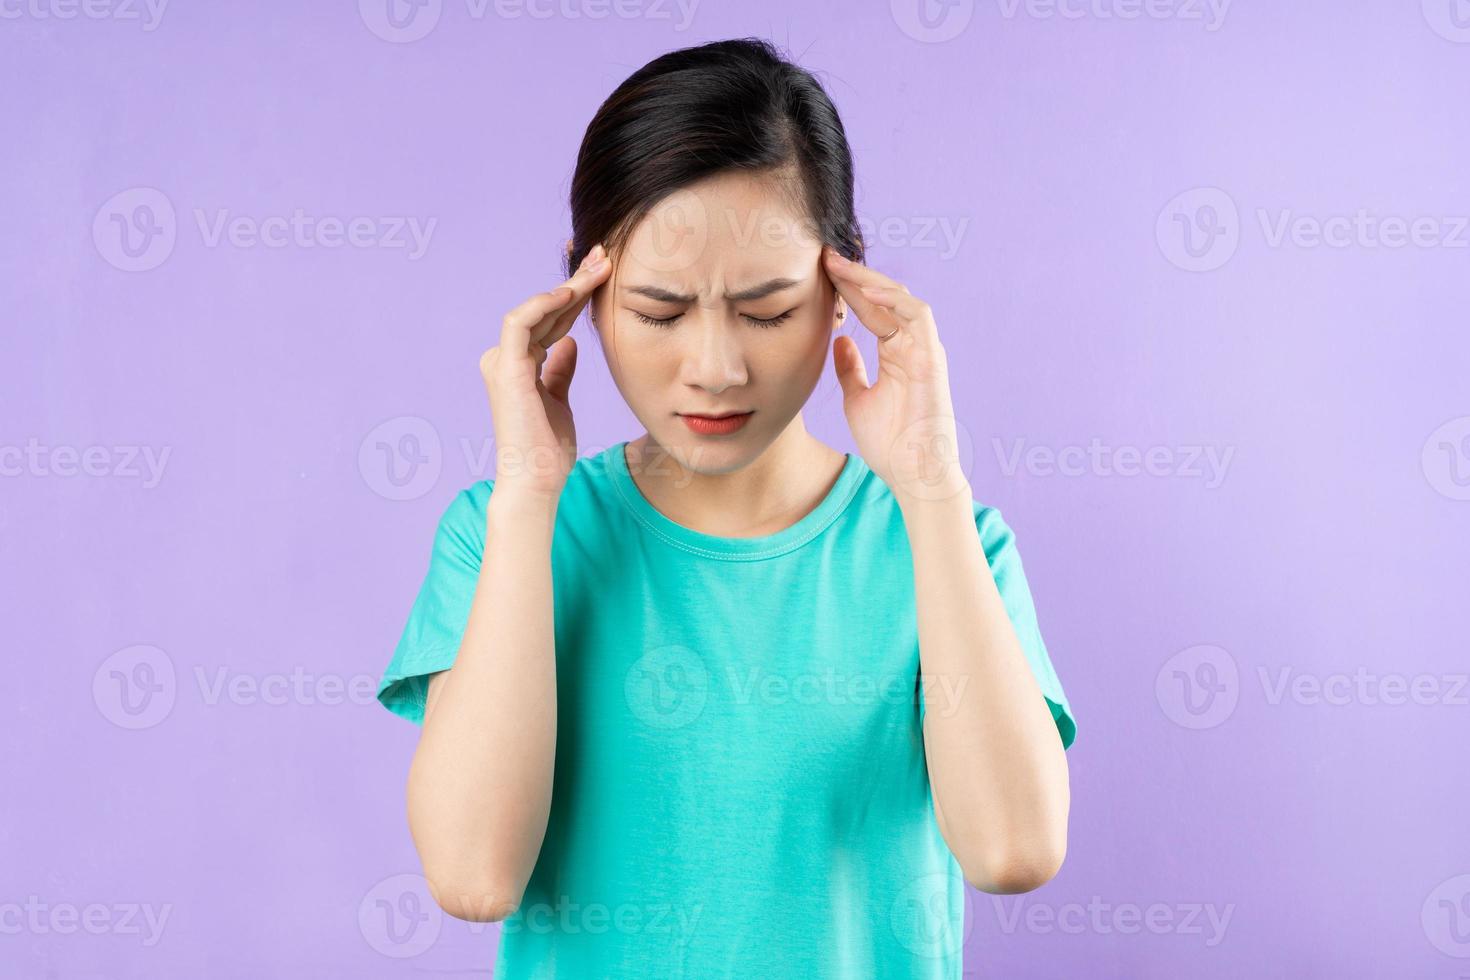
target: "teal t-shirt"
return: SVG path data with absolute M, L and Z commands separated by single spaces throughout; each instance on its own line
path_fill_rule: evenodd
M 817 507 L 785 530 L 756 538 L 724 538 L 688 529 L 655 510 L 632 481 L 621 444 L 576 461 L 560 499 L 552 543 L 558 731 L 551 812 L 541 852 L 519 909 L 502 923 L 496 978 L 713 978 L 960 978 L 966 884 L 935 823 L 926 771 L 920 715 L 939 706 L 917 695 L 919 655 L 911 552 L 895 496 L 857 454 L 850 454 L 835 484 Z M 476 586 L 493 480 L 481 480 L 456 495 L 440 520 L 426 577 L 377 693 L 386 708 L 421 725 L 428 674 L 453 666 Z M 1066 747 L 1076 735 L 1072 712 L 1042 639 L 1013 534 L 997 510 L 974 503 L 976 522 L 995 582 Z

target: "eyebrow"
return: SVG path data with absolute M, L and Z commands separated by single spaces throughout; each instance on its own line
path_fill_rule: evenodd
M 734 301 L 756 300 L 800 284 L 804 279 L 776 278 L 734 293 L 726 293 L 724 299 Z M 698 298 L 694 295 L 684 295 L 652 285 L 637 285 L 625 287 L 628 292 L 645 296 L 660 302 L 691 304 Z

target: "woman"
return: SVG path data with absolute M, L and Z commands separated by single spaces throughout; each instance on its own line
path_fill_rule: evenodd
M 497 444 L 497 476 L 463 490 L 442 515 L 427 576 L 378 692 L 383 705 L 423 726 L 407 786 L 410 828 L 434 899 L 458 918 L 503 921 L 497 977 L 959 977 L 966 882 L 994 894 L 1034 889 L 1056 874 L 1065 850 L 1069 795 L 1065 752 L 1076 726 L 1041 637 L 1012 533 L 996 510 L 978 504 L 952 456 L 956 433 L 944 350 L 928 305 L 865 265 L 853 213 L 852 161 L 839 115 L 816 80 L 761 42 L 738 39 L 667 53 L 626 79 L 588 125 L 573 178 L 566 283 L 530 297 L 504 316 L 499 341 L 482 359 Z M 568 331 L 586 306 L 616 385 L 647 433 L 579 459 L 568 397 L 578 350 Z M 828 340 L 849 310 L 878 338 L 877 382 L 871 385 L 855 340 L 838 335 L 831 351 L 858 454 L 839 453 L 807 433 L 800 413 L 824 369 Z

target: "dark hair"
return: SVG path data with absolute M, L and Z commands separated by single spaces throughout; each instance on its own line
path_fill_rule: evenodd
M 834 105 L 815 76 L 784 58 L 771 43 L 753 37 L 718 41 L 664 53 L 633 73 L 602 103 L 583 136 L 571 185 L 572 245 L 565 270 L 569 276 L 599 241 L 613 254 L 619 251 L 632 231 L 659 200 L 682 187 L 724 171 L 739 170 L 776 177 L 791 171 L 800 183 L 800 202 L 819 239 L 854 261 L 863 261 L 864 250 L 854 213 L 852 160 L 844 128 Z

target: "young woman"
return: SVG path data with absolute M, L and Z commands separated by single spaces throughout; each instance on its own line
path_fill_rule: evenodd
M 427 575 L 378 692 L 386 708 L 423 725 L 407 786 L 409 824 L 432 895 L 452 916 L 503 921 L 497 977 L 764 978 L 959 977 L 966 883 L 993 894 L 1036 889 L 1063 861 L 1070 798 L 1065 754 L 1076 724 L 1042 639 L 1013 535 L 996 510 L 979 504 L 957 463 L 948 364 L 931 307 L 864 263 L 853 210 L 852 158 L 838 114 L 817 80 L 759 41 L 733 40 L 672 52 L 636 71 L 602 105 L 586 131 L 573 178 L 566 282 L 505 314 L 498 343 L 481 358 L 497 444 L 497 474 L 458 493 L 441 518 Z M 578 351 L 569 330 L 585 306 L 619 391 L 647 432 L 579 459 L 568 395 Z M 850 335 L 830 345 L 857 454 L 837 452 L 806 432 L 801 410 L 823 373 L 830 339 L 850 310 L 877 339 L 876 383 Z

